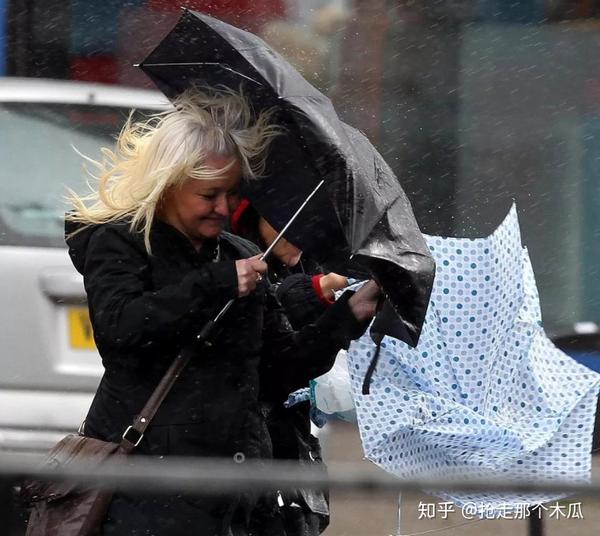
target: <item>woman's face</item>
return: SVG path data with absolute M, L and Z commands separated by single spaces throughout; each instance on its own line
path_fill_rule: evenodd
M 281 238 L 271 252 L 284 264 L 291 267 L 296 265 L 300 260 L 302 253 L 303 252 L 284 238 Z M 259 220 L 258 226 L 259 234 L 267 247 L 271 245 L 279 233 L 262 217 Z
M 204 240 L 215 238 L 220 235 L 231 212 L 239 202 L 239 187 L 242 173 L 239 161 L 235 158 L 235 163 L 223 174 L 222 178 L 206 180 L 188 179 L 180 186 L 173 187 L 165 192 L 158 214 L 160 218 L 177 229 L 188 237 L 195 247 L 199 248 Z M 228 157 L 212 155 L 206 159 L 205 165 L 219 170 L 231 162 L 232 157 Z

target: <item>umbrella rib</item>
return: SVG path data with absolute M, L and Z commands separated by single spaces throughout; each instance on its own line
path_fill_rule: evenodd
M 169 62 L 165 63 L 146 63 L 139 65 L 142 67 L 152 67 L 175 66 L 186 66 L 205 65 L 218 66 L 222 68 L 240 76 L 259 85 L 263 85 L 260 82 L 226 65 L 216 62 Z

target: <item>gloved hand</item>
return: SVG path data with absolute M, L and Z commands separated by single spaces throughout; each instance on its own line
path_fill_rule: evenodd
M 369 320 L 375 316 L 379 300 L 382 294 L 380 288 L 374 280 L 370 280 L 365 284 L 349 299 L 348 303 L 353 314 L 358 321 L 361 322 Z

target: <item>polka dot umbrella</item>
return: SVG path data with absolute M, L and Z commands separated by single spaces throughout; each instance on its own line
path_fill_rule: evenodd
M 366 456 L 387 471 L 402 477 L 507 477 L 530 481 L 553 479 L 586 481 L 591 471 L 591 442 L 600 375 L 581 365 L 556 348 L 546 336 L 542 327 L 538 294 L 527 250 L 522 247 L 516 210 L 514 205 L 505 220 L 490 237 L 479 239 L 425 237 L 438 267 L 430 304 L 418 346 L 414 349 L 399 340 L 384 337 L 368 395 L 363 394 L 363 381 L 372 360 L 374 345 L 367 333 L 348 350 L 348 363 L 360 432 Z M 437 495 L 463 506 L 472 502 L 496 510 L 525 503 L 536 504 L 553 499 L 557 495 L 490 493 L 446 493 Z

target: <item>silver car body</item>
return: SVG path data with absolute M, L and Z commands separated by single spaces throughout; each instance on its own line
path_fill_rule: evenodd
M 85 192 L 86 182 L 80 152 L 95 159 L 101 158 L 100 146 L 110 145 L 131 108 L 147 110 L 165 109 L 169 104 L 160 92 L 69 81 L 9 78 L 0 78 L 0 450 L 22 451 L 44 451 L 64 434 L 76 430 L 85 415 L 102 372 L 101 360 L 94 346 L 87 311 L 82 277 L 73 268 L 62 237 L 63 215 L 68 206 L 63 200 L 68 187 L 80 192 Z

